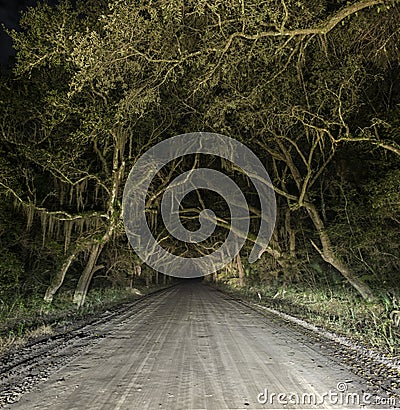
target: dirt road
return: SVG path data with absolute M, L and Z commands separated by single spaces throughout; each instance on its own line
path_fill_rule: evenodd
M 337 358 L 333 359 L 328 346 L 274 316 L 264 316 L 226 295 L 200 283 L 187 282 L 153 296 L 122 313 L 91 325 L 90 342 L 75 344 L 62 347 L 68 350 L 67 359 L 47 375 L 45 380 L 37 384 L 16 403 L 7 406 L 13 409 L 176 409 L 309 408 L 342 408 L 351 394 L 354 399 L 376 401 L 377 396 L 365 397 L 365 393 L 372 393 L 364 380 L 353 374 Z M 49 352 L 48 367 L 54 361 Z M 47 367 L 39 362 L 38 366 Z

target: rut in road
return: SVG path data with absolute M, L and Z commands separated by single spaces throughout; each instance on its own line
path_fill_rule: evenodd
M 306 335 L 273 316 L 264 316 L 214 289 L 194 281 L 188 281 L 157 295 L 132 315 L 125 315 L 122 321 L 110 321 L 105 330 L 105 337 L 21 398 L 19 402 L 9 406 L 14 409 L 166 409 L 222 409 L 283 407 L 274 395 L 296 393 L 299 399 L 303 396 L 319 398 L 324 394 L 335 390 L 339 383 L 344 383 L 349 392 L 361 394 L 367 390 L 365 382 L 329 356 L 329 350 L 322 342 L 310 341 Z M 284 407 L 289 408 L 310 408 L 310 404 L 298 402 Z M 259 395 L 267 390 L 269 399 L 265 404 L 258 402 L 267 398 Z M 333 407 L 326 401 L 315 406 L 319 408 Z

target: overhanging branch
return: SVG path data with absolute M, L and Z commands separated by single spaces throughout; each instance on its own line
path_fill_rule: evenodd
M 321 35 L 325 35 L 335 28 L 338 24 L 346 18 L 364 9 L 381 4 L 384 4 L 384 0 L 362 0 L 346 7 L 335 14 L 321 24 L 313 27 L 301 29 L 296 29 L 290 30 L 282 29 L 278 31 L 266 31 L 251 35 L 241 32 L 234 32 L 229 38 L 226 44 L 225 49 L 229 48 L 231 42 L 237 37 L 249 40 L 258 40 L 265 37 L 286 37 L 305 36 L 318 34 Z

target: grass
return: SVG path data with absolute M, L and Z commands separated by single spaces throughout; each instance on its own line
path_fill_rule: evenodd
M 13 347 L 17 347 L 31 340 L 47 336 L 52 335 L 57 327 L 68 326 L 78 320 L 90 317 L 99 312 L 115 308 L 124 303 L 138 299 L 141 296 L 161 287 L 157 286 L 147 288 L 143 285 L 133 289 L 119 289 L 113 288 L 92 290 L 88 293 L 85 304 L 82 308 L 78 309 L 72 302 L 72 292 L 62 292 L 55 297 L 52 303 L 46 303 L 41 295 L 33 295 L 29 297 L 15 297 L 12 301 L 6 302 L 0 299 L 0 356 Z
M 238 287 L 236 281 L 228 281 L 217 285 L 226 291 L 234 293 L 242 298 L 256 302 L 304 320 L 316 326 L 346 337 L 367 347 L 372 348 L 392 358 L 400 359 L 400 327 L 398 322 L 397 305 L 386 293 L 381 294 L 379 303 L 366 303 L 357 294 L 347 287 L 310 287 L 298 284 L 294 285 L 277 286 L 269 285 L 249 285 L 242 288 Z

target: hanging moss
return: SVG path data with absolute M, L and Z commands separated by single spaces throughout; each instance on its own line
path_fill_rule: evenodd
M 55 218 L 51 215 L 49 215 L 48 220 L 48 234 L 49 238 L 52 238 L 54 234 Z
M 87 179 L 85 179 L 80 183 L 76 184 L 76 205 L 78 210 L 82 210 L 84 209 L 86 204 L 84 201 L 85 195 L 87 191 Z
M 45 246 L 47 229 L 47 223 L 48 215 L 46 212 L 42 212 L 40 215 L 42 231 L 42 244 L 43 248 Z
M 65 221 L 64 224 L 64 251 L 66 252 L 70 244 L 71 238 L 72 230 L 74 223 L 71 221 Z
M 35 211 L 35 209 L 34 205 L 31 203 L 25 206 L 24 205 L 24 209 L 26 217 L 26 229 L 28 232 L 31 228 L 33 223 Z

